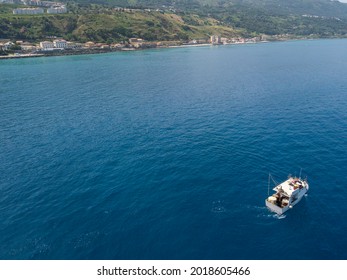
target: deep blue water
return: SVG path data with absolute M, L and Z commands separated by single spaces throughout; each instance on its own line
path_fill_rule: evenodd
M 0 61 L 0 259 L 347 259 L 347 185 L 347 40 L 317 40 L 232 46 L 183 48 L 83 56 L 40 58 Z M 269 171 L 279 181 L 286 179 L 288 174 L 298 174 L 301 167 L 311 186 L 309 195 L 280 220 L 264 207 Z

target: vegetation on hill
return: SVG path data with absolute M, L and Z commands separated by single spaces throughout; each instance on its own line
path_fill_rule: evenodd
M 324 0 L 186 0 L 73 0 L 60 0 L 67 3 L 69 13 L 57 15 L 44 14 L 40 15 L 12 15 L 12 9 L 16 6 L 5 4 L 0 4 L 0 38 L 8 38 L 38 41 L 50 36 L 58 36 L 74 41 L 119 42 L 132 37 L 139 37 L 149 41 L 160 40 L 187 40 L 207 37 L 214 34 L 230 37 L 240 36 L 247 37 L 264 34 L 271 35 L 288 34 L 294 36 L 329 37 L 338 37 L 347 36 L 347 5 L 336 1 Z M 130 7 L 140 9 L 139 11 L 117 11 L 114 7 Z M 151 7 L 150 12 L 144 10 Z
M 289 34 L 301 36 L 314 35 L 322 37 L 347 36 L 347 4 L 329 0 L 227 0 L 74 0 L 81 3 L 96 2 L 116 6 L 148 7 L 152 8 L 165 9 L 171 8 L 180 11 L 188 12 L 197 14 L 201 16 L 209 16 L 235 28 L 242 28 L 248 31 L 248 33 L 260 33 L 272 35 L 277 34 Z
M 254 8 L 250 8 L 246 10 L 231 7 L 222 11 L 211 9 L 210 15 L 226 24 L 233 26 L 236 28 L 243 28 L 251 32 L 261 33 L 270 35 L 281 34 L 291 34 L 301 36 L 315 35 L 318 37 L 322 37 L 347 36 L 347 19 L 342 19 L 335 17 L 320 16 L 309 14 L 303 14 L 299 15 L 293 14 L 289 14 L 281 15 L 272 13 L 269 11 L 260 11 Z
M 128 12 L 105 9 L 104 11 L 98 9 L 92 13 L 91 10 L 77 11 L 73 13 L 57 15 L 46 14 L 40 15 L 0 15 L 0 38 L 8 38 L 38 41 L 50 36 L 64 37 L 65 39 L 82 42 L 90 41 L 111 43 L 118 42 L 134 37 L 138 37 L 150 41 L 191 40 L 189 39 L 208 38 L 210 35 L 217 34 L 228 37 L 241 36 L 246 34 L 241 30 L 236 30 L 229 26 L 222 25 L 215 19 L 208 17 L 203 17 L 192 14 L 183 14 L 179 15 L 172 13 L 137 11 Z
M 347 18 L 347 4 L 341 3 L 339 1 L 323 0 L 74 0 L 75 3 L 86 4 L 95 3 L 123 7 L 145 7 L 156 8 L 171 7 L 187 11 L 199 11 L 204 7 L 225 10 L 235 9 L 245 11 L 251 8 L 256 10 L 260 13 L 266 11 L 272 15 L 299 15 L 308 14 L 331 17 L 340 17 Z M 71 0 L 60 0 L 63 2 L 71 2 Z

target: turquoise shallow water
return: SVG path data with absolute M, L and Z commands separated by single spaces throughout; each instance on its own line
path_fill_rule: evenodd
M 319 40 L 247 45 L 171 49 L 70 57 L 55 57 L 0 61 L 0 259 L 347 259 L 347 221 L 344 216 L 347 210 L 347 40 Z M 264 207 L 269 171 L 279 181 L 284 180 L 289 173 L 298 174 L 301 167 L 311 186 L 309 194 L 282 219 L 278 219 Z

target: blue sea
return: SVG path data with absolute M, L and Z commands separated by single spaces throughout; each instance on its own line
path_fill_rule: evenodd
M 347 39 L 294 41 L 256 44 L 165 49 L 78 56 L 36 58 L 0 61 L 0 259 L 227 259 L 264 260 L 282 259 L 347 259 Z M 290 174 L 298 176 L 302 168 L 302 176 L 309 178 L 310 190 L 300 203 L 280 218 L 267 210 L 264 201 L 267 196 L 269 172 L 280 183 Z

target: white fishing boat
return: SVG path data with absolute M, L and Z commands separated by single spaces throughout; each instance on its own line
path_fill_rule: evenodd
M 309 185 L 307 179 L 301 179 L 301 176 L 295 177 L 289 176 L 287 180 L 281 183 L 276 185 L 277 186 L 272 189 L 276 192 L 265 200 L 266 205 L 270 211 L 277 213 L 278 215 L 282 215 L 285 212 L 290 209 L 299 202 L 309 189 Z M 269 175 L 269 186 L 270 182 L 271 175 Z

